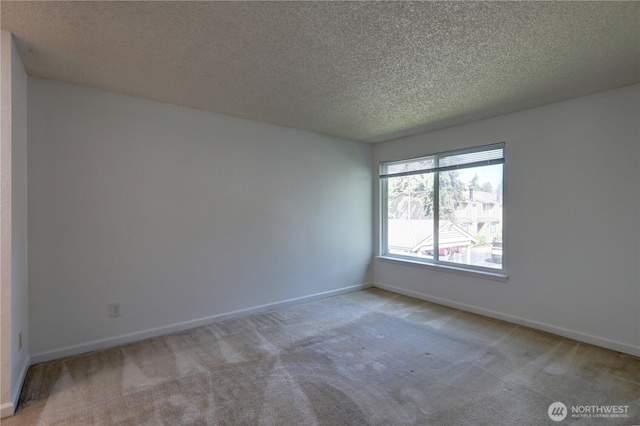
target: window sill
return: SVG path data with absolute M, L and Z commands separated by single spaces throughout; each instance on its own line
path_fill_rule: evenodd
M 408 259 L 385 256 L 376 256 L 376 259 L 387 262 L 419 267 L 436 270 L 457 273 L 463 275 L 487 279 L 497 281 L 506 282 L 508 279 L 508 275 L 500 272 L 494 272 L 475 270 L 440 264 L 434 264 L 421 262 Z

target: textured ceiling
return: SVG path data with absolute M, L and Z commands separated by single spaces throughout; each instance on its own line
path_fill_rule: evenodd
M 164 2 L 17 2 L 1 1 L 1 28 L 12 32 L 28 74 L 235 116 L 364 141 L 375 142 L 467 122 L 640 82 L 640 2 L 630 2 Z

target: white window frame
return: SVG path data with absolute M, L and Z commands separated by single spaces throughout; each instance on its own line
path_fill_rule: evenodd
M 379 257 L 384 260 L 399 261 L 428 267 L 432 267 L 475 275 L 479 275 L 500 280 L 506 280 L 505 243 L 504 172 L 503 165 L 502 228 L 502 235 L 503 251 L 501 269 L 451 262 L 440 259 L 439 248 L 439 175 L 440 171 L 432 171 L 425 169 L 423 173 L 434 173 L 433 233 L 433 259 L 402 255 L 388 252 L 388 178 L 399 174 L 387 173 L 388 167 L 392 165 L 429 159 L 434 161 L 434 169 L 438 169 L 440 158 L 463 154 L 478 153 L 501 149 L 503 154 L 500 161 L 492 160 L 482 163 L 472 163 L 464 164 L 460 167 L 454 167 L 458 169 L 486 166 L 496 164 L 505 164 L 505 142 L 493 144 L 442 152 L 423 156 L 383 162 L 379 164 L 380 175 L 379 180 L 379 208 L 380 218 L 379 229 L 380 233 L 379 244 Z M 449 167 L 444 171 L 453 169 Z

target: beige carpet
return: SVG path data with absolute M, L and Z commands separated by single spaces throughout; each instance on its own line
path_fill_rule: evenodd
M 468 425 L 621 424 L 640 424 L 640 359 L 571 340 L 379 290 L 372 289 L 313 302 L 273 312 L 207 326 L 102 351 L 30 367 L 16 416 L 3 421 L 2 425 L 112 425 L 202 425 Z M 563 402 L 567 407 L 585 405 L 628 405 L 628 418 L 571 418 L 571 414 L 561 423 L 551 422 L 546 410 L 553 401 Z

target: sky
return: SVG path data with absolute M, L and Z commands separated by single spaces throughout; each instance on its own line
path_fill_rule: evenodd
M 477 173 L 480 181 L 478 183 L 481 187 L 485 182 L 489 181 L 495 190 L 501 182 L 502 184 L 502 173 L 503 165 L 499 164 L 500 165 L 485 166 L 477 168 L 461 169 L 459 177 L 462 181 L 468 184 Z

